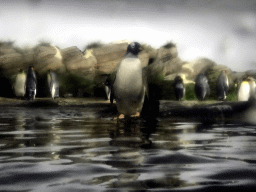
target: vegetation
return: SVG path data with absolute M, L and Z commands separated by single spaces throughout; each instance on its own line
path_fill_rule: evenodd
M 176 43 L 175 45 L 172 41 L 167 42 L 165 45 L 162 46 L 166 49 L 169 49 L 173 47 L 176 47 Z
M 95 86 L 93 82 L 89 80 L 79 76 L 77 76 L 67 72 L 68 73 L 65 73 L 59 74 L 60 82 L 61 82 L 60 89 L 60 95 L 64 95 L 66 93 L 72 93 L 74 97 L 75 96 L 81 96 L 78 94 L 82 93 L 82 96 L 93 96 L 94 94 L 94 90 Z
M 98 48 L 104 46 L 104 44 L 102 42 L 98 41 L 94 42 L 93 42 L 89 44 L 85 47 L 84 51 L 88 49 Z

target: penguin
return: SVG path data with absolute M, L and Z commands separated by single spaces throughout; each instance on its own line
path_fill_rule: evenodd
M 51 96 L 53 100 L 57 97 L 59 97 L 59 82 L 58 77 L 56 73 L 50 69 L 48 70 L 47 79 L 48 85 Z
M 195 82 L 195 92 L 198 99 L 199 100 L 201 101 L 205 99 L 206 96 L 210 94 L 210 88 L 208 82 L 208 80 L 205 75 L 201 73 L 201 74 L 198 75 Z
M 138 116 L 142 109 L 147 88 L 145 78 L 143 78 L 143 69 L 142 64 L 138 56 L 138 55 L 141 50 L 141 46 L 139 42 L 134 42 L 129 44 L 127 48 L 127 54 L 125 58 L 121 62 L 118 67 L 117 71 L 113 85 L 113 94 L 116 101 L 117 110 L 120 115 L 124 115 L 124 117 L 129 117 L 133 115 Z
M 216 83 L 216 88 L 217 92 L 218 100 L 225 100 L 228 93 L 229 85 L 228 76 L 227 78 L 226 72 L 227 71 L 223 70 L 218 77 Z
M 248 79 L 249 84 L 250 88 L 250 97 L 255 98 L 255 88 L 256 84 L 255 83 L 255 79 L 254 78 L 249 76 Z
M 26 96 L 28 100 L 34 100 L 36 95 L 36 83 L 37 85 L 36 75 L 34 71 L 33 66 L 30 66 L 28 70 L 26 81 Z
M 111 87 L 110 77 L 107 77 L 107 78 L 104 84 L 105 91 L 106 95 L 106 99 L 109 100 L 110 100 L 111 92 L 112 88 Z
M 185 93 L 185 88 L 182 76 L 178 75 L 177 75 L 174 80 L 173 86 L 176 99 L 179 101 L 182 101 L 180 100 L 184 97 Z
M 24 70 L 20 69 L 18 73 L 15 78 L 15 81 L 13 85 L 13 88 L 15 96 L 18 97 L 23 98 L 25 96 L 26 90 L 26 74 Z
M 238 90 L 238 101 L 248 101 L 250 97 L 254 97 L 255 95 L 255 81 L 250 77 L 246 77 L 248 78 L 244 78 L 241 83 Z

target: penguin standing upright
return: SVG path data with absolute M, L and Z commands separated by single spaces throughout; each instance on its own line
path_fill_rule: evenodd
M 218 100 L 225 100 L 228 93 L 229 85 L 228 78 L 226 74 L 226 72 L 227 71 L 223 70 L 218 77 L 216 83 L 217 92 Z
M 48 85 L 52 99 L 56 99 L 54 98 L 59 97 L 59 81 L 58 77 L 56 73 L 50 69 L 49 71 L 48 69 L 47 79 Z
M 248 79 L 249 84 L 250 88 L 250 97 L 255 98 L 256 94 L 255 96 L 256 91 L 255 88 L 256 84 L 255 83 L 255 79 L 254 78 L 249 76 Z
M 210 94 L 210 88 L 208 82 L 208 80 L 205 75 L 201 73 L 201 74 L 198 75 L 195 82 L 195 92 L 198 99 L 199 100 L 201 101 L 205 99 L 206 96 Z
M 21 97 L 21 98 L 25 96 L 26 90 L 26 74 L 24 70 L 20 69 L 18 73 L 15 78 L 15 83 L 14 81 L 13 87 L 14 93 L 16 97 Z
M 182 77 L 179 75 L 177 75 L 174 80 L 173 86 L 176 99 L 179 101 L 184 97 L 185 93 L 185 88 Z
M 37 85 L 36 75 L 34 71 L 33 66 L 30 66 L 28 70 L 26 82 L 26 96 L 28 100 L 34 100 L 36 95 L 36 83 Z
M 248 78 L 244 78 L 241 83 L 238 90 L 238 101 L 248 101 L 251 96 L 254 97 L 255 95 L 255 81 L 250 77 L 246 77 Z
M 112 88 L 111 83 L 110 77 L 107 77 L 107 78 L 104 84 L 105 91 L 106 95 L 106 99 L 109 100 L 110 100 L 111 92 L 112 89 L 111 86 Z
M 116 102 L 117 109 L 119 114 L 123 114 L 125 116 L 138 115 L 141 111 L 143 106 L 145 94 L 147 89 L 146 83 L 143 77 L 142 65 L 138 55 L 141 50 L 141 46 L 138 42 L 134 42 L 129 44 L 127 50 L 127 54 L 125 58 L 121 62 L 117 70 L 116 76 L 113 85 L 113 91 Z

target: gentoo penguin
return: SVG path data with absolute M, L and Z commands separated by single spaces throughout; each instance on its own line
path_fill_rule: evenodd
M 223 70 L 218 77 L 216 83 L 217 92 L 218 100 L 225 100 L 228 93 L 229 85 L 228 78 L 226 74 L 226 72 L 227 71 Z
M 182 77 L 179 75 L 177 75 L 174 80 L 173 86 L 176 99 L 179 101 L 184 97 L 185 93 L 185 88 Z
M 52 99 L 57 98 L 55 97 L 59 97 L 59 82 L 58 77 L 56 73 L 50 69 L 48 70 L 47 79 L 48 85 Z
M 206 96 L 210 94 L 210 88 L 208 82 L 208 80 L 205 75 L 201 73 L 201 74 L 198 75 L 195 82 L 195 92 L 198 99 L 199 100 L 201 101 L 205 99 Z
M 255 81 L 250 77 L 246 77 L 248 78 L 244 78 L 239 87 L 238 92 L 238 101 L 248 101 L 251 95 L 252 96 L 254 97 L 255 93 Z
M 117 70 L 116 76 L 113 85 L 113 93 L 116 100 L 116 104 L 118 113 L 128 117 L 132 115 L 139 115 L 142 109 L 144 101 L 145 94 L 147 89 L 146 84 L 144 80 L 143 75 L 142 65 L 138 55 L 141 50 L 141 46 L 138 42 L 134 42 L 129 44 L 127 50 L 127 54 L 125 58 L 121 62 Z
M 14 93 L 16 97 L 24 97 L 26 92 L 26 74 L 24 70 L 20 69 L 15 78 L 15 83 L 14 81 L 13 87 Z
M 36 75 L 34 71 L 33 66 L 30 66 L 28 70 L 26 82 L 26 98 L 27 96 L 28 100 L 32 100 L 30 99 L 34 100 L 36 95 L 36 83 L 37 85 Z

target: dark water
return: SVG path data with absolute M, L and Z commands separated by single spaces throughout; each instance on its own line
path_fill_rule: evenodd
M 133 120 L 128 126 L 122 122 L 117 126 L 117 121 L 106 118 L 96 119 L 93 113 L 84 109 L 40 109 L 14 108 L 2 108 L 0 114 L 0 191 L 172 191 L 230 191 L 235 189 L 252 190 L 256 189 L 256 127 L 233 124 L 223 125 L 217 124 L 205 126 L 198 123 L 176 122 L 166 119 L 148 123 L 138 120 Z

